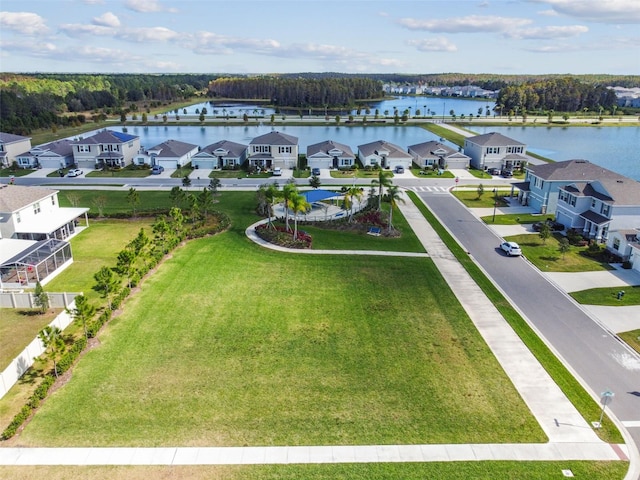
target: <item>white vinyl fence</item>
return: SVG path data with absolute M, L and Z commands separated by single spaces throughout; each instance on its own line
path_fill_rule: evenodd
M 37 308 L 35 301 L 35 296 L 33 293 L 13 292 L 2 292 L 0 295 L 0 308 Z M 83 293 L 70 293 L 66 292 L 60 293 L 53 293 L 47 292 L 51 308 L 66 308 L 74 301 L 75 297 Z

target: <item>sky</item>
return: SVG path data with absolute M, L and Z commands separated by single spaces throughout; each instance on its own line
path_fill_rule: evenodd
M 0 72 L 122 73 L 228 73 L 251 74 L 313 72 L 374 73 L 445 73 L 449 72 L 513 74 L 603 74 L 640 75 L 640 0 L 339 0 L 0 0 Z

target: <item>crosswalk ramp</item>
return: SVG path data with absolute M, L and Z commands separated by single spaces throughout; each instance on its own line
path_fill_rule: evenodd
M 416 186 L 414 187 L 407 187 L 407 189 L 417 193 L 427 193 L 440 194 L 449 192 L 449 188 L 442 186 Z

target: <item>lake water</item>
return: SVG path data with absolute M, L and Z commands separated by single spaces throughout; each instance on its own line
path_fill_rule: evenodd
M 371 116 L 375 115 L 375 110 L 378 109 L 380 117 L 384 116 L 384 111 L 388 112 L 388 117 L 393 117 L 395 108 L 401 117 L 404 110 L 409 110 L 410 116 L 414 116 L 416 111 L 420 111 L 420 116 L 428 115 L 440 118 L 444 116 L 449 117 L 452 109 L 456 115 L 474 116 L 478 115 L 478 109 L 482 109 L 482 117 L 486 112 L 486 107 L 493 108 L 495 103 L 492 99 L 486 100 L 478 100 L 447 97 L 401 96 L 391 99 L 363 104 L 360 114 L 365 115 L 365 109 L 369 107 Z M 207 111 L 206 118 L 232 116 L 241 117 L 245 114 L 251 117 L 259 116 L 268 117 L 275 113 L 275 109 L 256 104 L 233 102 L 218 102 L 206 101 L 180 109 L 178 115 L 189 115 L 198 115 L 205 107 Z M 332 117 L 338 114 L 345 116 L 351 114 L 356 115 L 357 110 L 331 110 Z M 298 111 L 290 111 L 287 115 L 299 115 Z M 164 113 L 170 116 L 175 115 L 174 111 Z M 303 115 L 309 115 L 308 111 L 304 110 Z M 317 115 L 317 110 L 312 114 Z
M 472 130 L 480 134 L 488 133 L 494 131 L 525 143 L 528 151 L 538 154 L 556 161 L 560 161 L 572 159 L 584 159 L 626 176 L 640 181 L 640 127 L 534 127 L 530 126 L 490 127 L 472 126 Z

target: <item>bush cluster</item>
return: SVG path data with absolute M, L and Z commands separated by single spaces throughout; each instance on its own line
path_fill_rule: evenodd
M 277 226 L 273 225 L 270 228 L 267 224 L 263 224 L 256 227 L 256 234 L 265 241 L 287 248 L 300 249 L 307 249 L 312 247 L 312 239 L 310 235 L 303 231 L 298 231 L 297 239 L 293 239 L 293 231 L 286 231 L 285 226 Z

